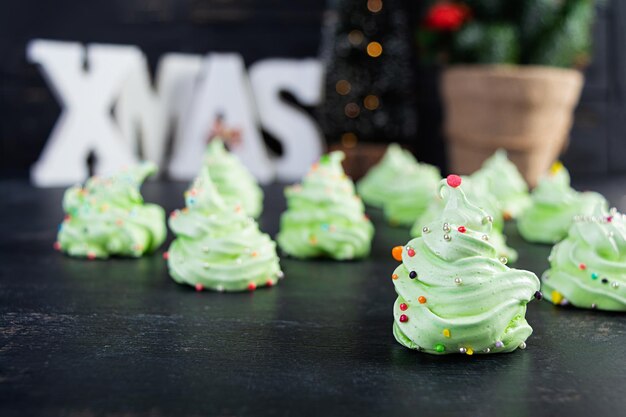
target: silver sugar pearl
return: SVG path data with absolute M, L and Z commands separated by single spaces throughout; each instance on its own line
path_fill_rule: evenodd
M 616 207 L 612 207 L 610 210 L 610 214 L 614 216 L 617 215 L 618 212 L 617 211 Z
M 486 353 L 490 353 L 491 351 L 492 350 L 488 347 L 484 349 L 483 352 Z
M 278 271 L 277 276 L 278 279 L 280 279 L 284 278 L 284 272 L 282 271 Z
M 508 259 L 506 257 L 502 256 L 503 257 L 499 257 L 501 258 L 499 259 L 502 264 L 506 265 L 508 261 Z
M 467 350 L 465 347 L 461 347 L 460 349 L 459 347 L 459 353 L 464 354 L 468 351 Z
M 482 240 L 487 241 L 489 240 L 489 236 L 485 234 L 483 234 L 481 238 Z
M 463 282 L 461 278 L 458 277 L 454 279 L 455 284 L 458 285 L 462 285 Z
M 519 346 L 519 348 L 523 350 L 524 348 L 525 350 L 527 346 L 525 342 L 522 342 Z
M 218 285 L 217 287 L 216 285 L 216 290 L 219 292 L 223 292 L 224 290 L 224 289 L 223 285 Z
M 425 225 L 422 229 L 422 232 L 425 233 L 425 234 L 430 232 L 430 229 L 426 226 Z
M 451 230 L 449 225 L 448 223 L 444 223 L 443 226 L 443 231 L 445 232 L 449 232 Z
M 611 284 L 611 287 L 615 289 L 618 289 L 620 285 L 619 282 L 615 281 L 614 280 Z
M 592 303 L 591 306 L 592 309 L 596 309 L 597 308 L 597 304 L 596 303 Z
M 443 240 L 449 241 L 451 240 L 451 236 L 450 235 L 446 233 L 447 234 L 444 234 L 443 238 L 445 239 Z
M 493 221 L 493 217 L 490 215 L 489 215 L 483 218 L 483 224 L 490 223 L 494 222 Z

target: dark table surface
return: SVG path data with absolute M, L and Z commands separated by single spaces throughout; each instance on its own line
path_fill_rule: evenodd
M 0 191 L 0 416 L 156 416 L 339 415 L 604 416 L 614 417 L 626 413 L 626 315 L 552 307 L 548 302 L 531 302 L 527 317 L 534 330 L 526 350 L 511 354 L 438 357 L 405 349 L 392 336 L 392 306 L 396 296 L 389 276 L 397 263 L 390 257 L 390 247 L 408 242 L 408 231 L 385 226 L 379 212 L 369 211 L 377 229 L 370 258 L 355 262 L 281 260 L 286 277 L 277 287 L 239 294 L 199 293 L 171 281 L 161 251 L 138 260 L 90 261 L 71 259 L 51 249 L 61 217 L 61 189 L 35 189 L 20 181 L 2 181 Z M 550 247 L 524 243 L 509 223 L 509 243 L 521 253 L 516 266 L 540 274 L 546 267 Z M 185 184 L 152 182 L 144 185 L 145 200 L 162 204 L 168 212 L 181 206 Z M 619 208 L 626 209 L 626 177 L 607 180 L 600 178 L 577 182 L 578 187 L 600 190 Z M 280 185 L 267 186 L 265 209 L 260 225 L 274 236 L 285 203 Z

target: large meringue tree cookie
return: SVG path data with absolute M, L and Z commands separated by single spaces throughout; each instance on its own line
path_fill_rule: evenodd
M 165 255 L 171 276 L 176 282 L 193 286 L 198 290 L 235 291 L 252 290 L 262 286 L 274 286 L 282 275 L 274 243 L 267 234 L 261 232 L 253 218 L 247 215 L 241 207 L 231 207 L 223 201 L 212 181 L 208 170 L 205 166 L 186 194 L 186 208 L 172 212 L 169 221 L 170 227 L 177 236 Z
M 496 197 L 500 209 L 505 220 L 516 218 L 530 205 L 530 198 L 527 184 L 518 169 L 509 159 L 505 150 L 500 149 L 484 162 L 480 170 L 474 173 L 472 177 L 477 178 L 481 177 L 489 191 Z
M 63 205 L 66 216 L 60 226 L 55 247 L 71 256 L 104 259 L 112 255 L 132 257 L 139 257 L 158 248 L 163 242 L 166 236 L 165 215 L 164 210 L 156 204 L 145 204 L 139 190 L 144 180 L 158 171 L 155 164 L 147 162 L 134 167 L 126 169 L 112 176 L 94 176 L 85 183 L 84 187 L 79 185 L 69 188 L 64 194 Z
M 213 138 L 208 145 L 204 157 L 204 165 L 208 168 L 210 176 L 220 195 L 227 204 L 233 206 L 240 204 L 246 213 L 254 218 L 258 218 L 263 209 L 263 192 L 252 175 L 240 161 L 237 157 L 230 153 L 225 147 L 223 141 L 218 138 Z
M 462 181 L 460 177 L 451 174 L 441 185 L 444 207 L 439 217 L 425 226 L 421 236 L 410 241 L 407 245 L 394 248 L 392 252 L 395 259 L 402 261 L 391 277 L 398 296 L 393 309 L 394 318 L 393 333 L 397 341 L 406 347 L 434 354 L 460 353 L 470 355 L 476 354 L 509 352 L 526 347 L 525 341 L 533 331 L 525 318 L 527 303 L 534 298 L 541 298 L 538 279 L 532 272 L 508 268 L 506 259 L 496 257 L 496 250 L 490 241 L 492 218 L 486 212 L 469 202 L 460 186 Z
M 542 275 L 542 288 L 547 300 L 557 305 L 572 305 L 577 307 L 613 311 L 626 311 L 626 225 L 624 215 L 619 213 L 613 208 L 609 214 L 605 209 L 603 204 L 599 204 L 593 214 L 588 216 L 576 216 L 566 239 L 555 245 L 549 258 L 551 268 Z
M 281 217 L 280 230 L 277 239 L 280 248 L 289 255 L 299 258 L 325 257 L 340 260 L 347 260 L 364 257 L 369 254 L 374 230 L 372 223 L 365 215 L 363 201 L 356 195 L 353 182 L 345 175 L 341 163 L 344 157 L 343 152 L 337 151 L 321 157 L 319 162 L 315 164 L 300 185 L 287 187 L 285 191 L 288 209 Z
M 383 157 L 380 162 L 369 170 L 365 177 L 357 182 L 357 192 L 366 204 L 378 208 L 382 208 L 385 202 L 395 197 L 395 193 L 390 189 L 390 185 L 394 182 L 407 166 L 417 165 L 417 161 L 410 152 L 402 148 L 397 144 L 394 143 L 389 145 Z
M 575 215 L 591 215 L 597 205 L 601 205 L 608 211 L 608 204 L 603 196 L 594 192 L 578 192 L 570 187 L 570 175 L 560 162 L 555 162 L 551 168 L 549 173 L 541 179 L 538 185 L 531 194 L 532 204 L 522 214 L 518 220 L 517 225 L 520 235 L 527 241 L 538 243 L 548 243 L 553 244 L 565 238 L 572 223 Z

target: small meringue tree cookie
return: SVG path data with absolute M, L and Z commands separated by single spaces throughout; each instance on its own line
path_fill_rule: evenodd
M 538 185 L 531 194 L 532 203 L 520 216 L 517 223 L 518 230 L 521 236 L 529 242 L 554 244 L 566 237 L 575 215 L 591 215 L 599 204 L 603 206 L 604 210 L 608 210 L 608 204 L 603 196 L 594 192 L 578 192 L 570 187 L 570 177 L 568 172 L 559 161 L 552 165 L 549 173 L 541 179 Z
M 303 180 L 301 185 L 288 186 L 285 191 L 288 209 L 281 215 L 280 230 L 277 239 L 280 248 L 287 254 L 297 258 L 305 258 L 326 257 L 338 260 L 347 260 L 364 257 L 369 254 L 374 230 L 372 223 L 364 214 L 363 201 L 356 195 L 353 182 L 345 175 L 341 163 L 344 157 L 342 152 L 338 151 L 322 156 Z
M 170 274 L 176 282 L 193 286 L 198 290 L 235 291 L 253 290 L 262 286 L 273 286 L 282 276 L 276 251 L 276 245 L 267 234 L 261 232 L 253 218 L 248 216 L 241 207 L 231 207 L 223 201 L 211 179 L 208 168 L 204 167 L 186 195 L 186 208 L 172 212 L 169 221 L 170 227 L 177 236 L 166 253 Z
M 550 257 L 550 268 L 542 275 L 542 289 L 546 300 L 558 305 L 571 305 L 581 308 L 587 308 L 611 311 L 626 311 L 626 221 L 624 215 L 613 209 L 608 213 L 602 204 L 598 204 L 593 215 L 576 216 L 566 238 L 553 247 Z
M 402 262 L 391 276 L 398 296 L 393 309 L 394 318 L 393 333 L 397 341 L 406 347 L 434 354 L 460 353 L 469 355 L 487 353 L 511 352 L 517 349 L 526 347 L 525 341 L 533 331 L 525 319 L 527 303 L 534 298 L 541 298 L 538 279 L 532 272 L 508 268 L 506 258 L 498 258 L 494 247 L 490 241 L 493 218 L 469 201 L 460 186 L 462 179 L 454 174 L 441 182 L 440 191 L 444 200 L 444 207 L 439 217 L 425 226 L 421 236 L 410 241 L 407 245 L 394 248 L 392 252 L 395 259 Z
M 488 189 L 496 198 L 504 219 L 509 220 L 518 217 L 530 203 L 529 193 L 527 184 L 517 168 L 508 158 L 505 150 L 501 149 L 493 153 L 495 154 L 485 161 L 480 169 L 471 176 L 474 178 L 482 177 Z
M 364 177 L 357 182 L 357 191 L 363 200 L 365 204 L 378 208 L 382 208 L 385 202 L 391 200 L 396 196 L 394 191 L 390 189 L 390 185 L 399 177 L 407 166 L 411 166 L 417 164 L 416 160 L 410 152 L 401 148 L 398 144 L 394 143 L 389 145 L 383 157 L 379 163 L 370 169 Z
M 206 149 L 204 157 L 204 165 L 208 168 L 210 176 L 217 189 L 218 192 L 227 205 L 234 207 L 239 204 L 247 214 L 257 219 L 263 210 L 263 192 L 252 175 L 235 155 L 231 154 L 225 147 L 224 142 L 218 137 L 214 137 L 209 143 Z
M 60 226 L 55 247 L 71 256 L 80 257 L 105 259 L 113 255 L 118 256 L 139 257 L 146 253 L 152 252 L 162 244 L 166 236 L 165 215 L 164 210 L 156 204 L 145 204 L 139 190 L 145 179 L 157 172 L 156 164 L 146 162 L 134 167 L 126 169 L 112 176 L 95 176 L 87 180 L 84 187 L 78 185 L 70 188 L 64 193 L 63 206 L 66 216 Z

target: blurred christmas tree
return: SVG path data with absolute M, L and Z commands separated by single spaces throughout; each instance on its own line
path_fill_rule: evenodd
M 400 0 L 335 0 L 326 16 L 321 54 L 326 66 L 325 99 L 318 111 L 318 116 L 325 134 L 330 143 L 340 143 L 346 148 L 354 147 L 357 142 L 407 142 L 414 137 L 416 130 L 416 115 L 414 95 L 414 37 L 407 21 L 407 14 Z

